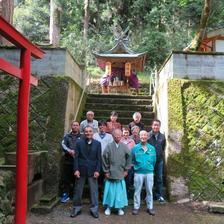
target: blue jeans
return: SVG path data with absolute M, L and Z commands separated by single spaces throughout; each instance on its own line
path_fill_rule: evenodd
M 164 165 L 163 160 L 156 162 L 155 169 L 155 195 L 156 199 L 158 199 L 163 196 L 163 169 Z
M 144 183 L 145 183 L 146 193 L 146 200 L 147 208 L 149 209 L 153 209 L 153 191 L 152 193 L 153 183 L 154 175 L 150 173 L 151 174 L 139 174 L 135 173 L 134 176 L 134 186 L 135 190 L 134 195 L 134 209 L 138 209 L 140 208 L 141 196 L 141 192 L 143 184 Z

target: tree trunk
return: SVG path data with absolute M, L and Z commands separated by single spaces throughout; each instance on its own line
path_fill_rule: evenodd
M 0 0 L 0 14 L 5 20 L 11 24 L 13 23 L 13 18 L 14 4 L 14 0 Z M 11 43 L 1 36 L 0 37 L 0 44 L 3 45 L 11 45 Z
M 55 2 L 55 0 L 50 0 L 50 26 L 49 33 L 50 43 L 51 45 L 56 47 L 59 46 L 60 38 L 60 15 L 61 9 Z
M 85 42 L 87 42 L 88 38 L 88 34 L 89 20 L 89 0 L 85 0 L 84 3 L 84 24 L 83 37 Z
M 204 0 L 204 6 L 202 12 L 200 23 L 199 29 L 197 33 L 191 43 L 188 47 L 183 50 L 186 51 L 197 51 L 199 48 L 202 41 L 204 37 L 206 32 L 207 24 L 208 22 L 211 9 L 211 1 L 213 0 Z
M 96 2 L 97 6 L 97 16 L 96 29 L 97 33 L 99 33 L 100 29 L 100 5 L 99 0 L 97 0 L 97 4 Z

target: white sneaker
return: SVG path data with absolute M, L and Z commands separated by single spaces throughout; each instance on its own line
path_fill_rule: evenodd
M 118 215 L 121 216 L 125 215 L 124 214 L 124 213 L 123 209 L 119 209 L 118 211 Z
M 105 211 L 105 215 L 108 216 L 111 214 L 111 209 L 108 207 Z

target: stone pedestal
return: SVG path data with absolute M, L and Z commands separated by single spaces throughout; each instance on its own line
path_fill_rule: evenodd
M 46 157 L 47 151 L 32 151 L 32 150 L 28 152 L 28 185 L 29 185 L 36 179 L 41 179 L 46 165 Z M 11 166 L 16 165 L 16 152 L 9 152 L 5 153 L 5 164 Z
M 28 193 L 28 197 L 27 206 L 29 211 L 33 205 L 39 201 L 43 194 L 44 185 L 44 181 L 43 174 L 45 170 L 46 166 L 47 157 L 47 151 L 29 151 L 28 154 L 28 190 L 27 195 Z M 14 175 L 14 179 L 15 179 L 16 171 L 16 152 L 8 152 L 6 153 L 5 154 L 5 163 L 4 165 L 0 165 L 0 170 L 8 171 L 12 171 Z

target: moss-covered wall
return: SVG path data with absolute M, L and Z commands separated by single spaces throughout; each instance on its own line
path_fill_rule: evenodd
M 74 119 L 75 113 L 78 105 L 82 90 L 71 78 L 63 76 L 50 76 L 41 78 L 37 87 L 31 87 L 30 107 L 29 128 L 29 150 L 46 150 L 48 154 L 46 162 L 46 168 L 42 178 L 44 179 L 44 194 L 57 194 L 58 192 L 60 173 L 60 163 L 62 152 L 60 145 L 61 140 L 64 135 L 66 123 L 71 122 L 66 120 L 67 118 Z M 16 122 L 18 88 L 19 81 L 13 78 L 0 72 L 0 98 L 1 102 L 0 107 L 0 156 L 0 160 L 3 161 L 4 153 L 8 151 L 16 151 Z M 0 172 L 0 199 L 4 189 L 1 186 L 1 179 L 4 183 L 4 179 Z M 3 201 L 0 200 L 0 218 L 5 216 L 4 212 L 1 208 Z M 68 107 L 70 108 L 68 118 L 66 114 L 68 111 Z M 81 113 L 82 106 L 79 113 Z
M 168 83 L 169 125 L 169 149 L 168 147 L 169 154 L 167 163 L 167 167 L 170 197 L 173 199 L 178 199 L 177 187 L 182 188 L 184 194 L 198 200 L 224 200 L 224 96 L 224 82 L 219 82 L 210 80 L 196 81 L 172 79 Z
M 15 180 L 12 172 L 10 171 L 4 171 L 0 170 L 0 223 L 3 224 L 9 224 L 13 223 L 13 219 L 14 207 L 11 205 L 14 204 L 15 193 L 14 190 L 14 180 Z
M 17 92 L 19 84 L 18 80 L 7 75 L 0 74 L 0 140 L 1 138 L 0 145 L 0 157 L 4 156 L 3 155 L 4 151 L 13 151 L 15 150 L 16 128 L 16 122 L 17 104 L 17 100 L 18 94 Z

